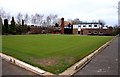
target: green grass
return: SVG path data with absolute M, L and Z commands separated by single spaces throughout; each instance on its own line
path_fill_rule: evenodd
M 2 52 L 2 36 L 0 34 L 0 52 Z
M 7 54 L 14 57 L 31 64 L 33 65 L 41 68 L 52 73 L 57 74 L 62 72 L 69 67 L 81 59 L 95 50 L 108 41 L 114 37 L 108 36 L 85 36 L 67 35 L 7 35 L 2 37 L 2 49 L 3 53 Z

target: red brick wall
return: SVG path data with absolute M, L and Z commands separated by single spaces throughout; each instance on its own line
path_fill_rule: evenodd
M 103 35 L 104 34 L 111 34 L 111 31 L 106 29 L 82 29 L 83 31 L 83 35 L 87 35 L 90 34 L 91 31 L 91 34 L 96 34 L 96 35 L 100 33 L 101 31 Z
M 30 33 L 36 34 L 34 33 L 41 34 L 42 30 L 41 28 L 37 27 L 31 27 L 30 29 Z
M 78 34 L 78 29 L 73 29 L 73 34 Z

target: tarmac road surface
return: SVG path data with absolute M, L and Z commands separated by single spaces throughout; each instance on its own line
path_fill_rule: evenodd
M 29 75 L 29 76 L 33 76 L 34 77 L 34 76 L 36 77 L 35 75 L 38 75 L 32 72 L 29 71 L 25 69 L 8 62 L 4 60 L 3 59 L 1 64 L 2 64 L 2 75 L 4 77 L 4 75 L 10 76 L 10 75 L 17 75 L 17 76 L 19 77 L 19 76 L 26 76 Z M 20 75 L 18 76 L 18 75 Z M 38 77 L 38 76 L 37 76 Z
M 112 41 L 109 46 L 108 46 L 100 53 L 89 63 L 81 70 L 74 74 L 74 76 L 81 75 L 118 75 L 118 42 L 120 38 L 120 37 L 118 37 Z

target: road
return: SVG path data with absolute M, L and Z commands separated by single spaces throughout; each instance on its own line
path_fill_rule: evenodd
M 108 46 L 99 54 L 89 63 L 81 70 L 74 74 L 76 75 L 73 76 L 82 75 L 118 75 L 118 41 L 120 38 L 120 37 L 118 37 L 112 41 L 112 44 L 111 42 L 109 46 Z

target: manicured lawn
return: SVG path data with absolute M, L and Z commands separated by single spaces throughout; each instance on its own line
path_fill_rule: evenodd
M 0 52 L 2 52 L 2 36 L 0 34 Z
M 68 35 L 7 35 L 2 37 L 2 49 L 3 53 L 10 55 L 21 60 L 31 64 L 33 65 L 41 68 L 52 73 L 57 74 L 62 72 L 69 67 L 81 59 L 95 50 L 108 41 L 114 37 L 108 36 L 86 36 Z

